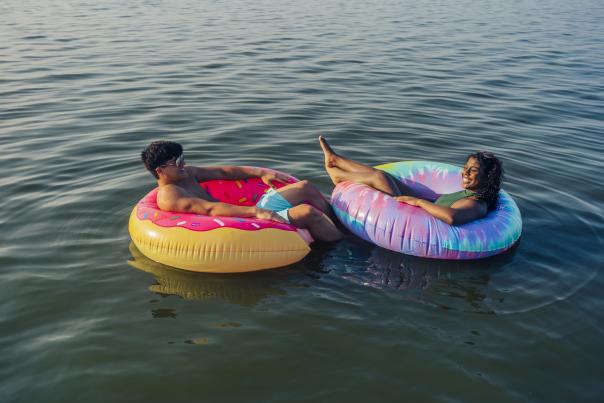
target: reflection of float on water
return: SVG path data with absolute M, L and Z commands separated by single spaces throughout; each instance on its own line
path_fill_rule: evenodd
M 285 290 L 270 285 L 275 283 L 283 276 L 275 272 L 263 272 L 249 273 L 244 275 L 230 274 L 229 275 L 198 273 L 189 272 L 169 267 L 151 260 L 144 256 L 131 242 L 129 248 L 133 258 L 128 261 L 129 265 L 153 275 L 157 282 L 149 287 L 152 292 L 164 295 L 176 295 L 189 300 L 202 300 L 214 298 L 220 298 L 232 303 L 247 306 L 253 306 L 265 298 L 272 295 L 286 295 Z
M 496 288 L 489 286 L 492 275 L 500 271 L 512 261 L 516 247 L 500 255 L 481 260 L 469 261 L 456 261 L 427 259 L 398 253 L 379 247 L 369 246 L 365 248 L 341 242 L 340 247 L 350 249 L 355 260 L 347 261 L 348 270 L 340 275 L 344 278 L 356 284 L 384 290 L 393 289 L 404 291 L 422 291 L 408 294 L 412 299 L 447 309 L 467 311 L 469 306 L 471 311 L 477 313 L 493 313 L 497 311 L 492 304 L 501 303 L 504 297 Z M 340 250 L 335 253 L 346 257 L 346 251 Z M 343 266 L 341 261 L 337 266 Z

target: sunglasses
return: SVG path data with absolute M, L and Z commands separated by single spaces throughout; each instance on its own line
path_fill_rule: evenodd
M 182 154 L 176 158 L 174 162 L 175 163 L 167 163 L 160 165 L 163 167 L 168 166 L 183 167 L 185 163 L 184 154 Z

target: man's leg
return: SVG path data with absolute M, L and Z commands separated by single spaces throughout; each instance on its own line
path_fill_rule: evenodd
M 301 204 L 288 210 L 288 214 L 290 222 L 297 227 L 308 229 L 312 236 L 317 240 L 330 242 L 340 240 L 343 236 L 342 232 L 340 232 L 331 219 L 314 207 L 307 204 Z
M 325 198 L 317 188 L 307 180 L 303 180 L 283 187 L 276 191 L 287 200 L 292 206 L 296 206 L 306 202 L 311 204 L 333 220 L 335 216 L 331 207 Z

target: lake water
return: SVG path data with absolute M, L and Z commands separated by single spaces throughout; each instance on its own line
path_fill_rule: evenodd
M 604 3 L 598 0 L 436 1 L 235 0 L 231 1 L 1 1 L 0 6 L 0 208 L 0 379 L 0 402 L 74 401 L 341 402 L 558 402 L 601 401 L 604 396 L 604 258 L 604 193 L 601 181 L 604 162 Z M 229 276 L 187 273 L 150 262 L 131 246 L 126 224 L 133 205 L 155 185 L 139 160 L 139 153 L 151 140 L 168 139 L 183 143 L 189 163 L 269 166 L 313 181 L 326 194 L 332 192 L 316 137 L 324 133 L 341 153 L 370 164 L 423 158 L 461 165 L 468 152 L 490 149 L 503 160 L 507 174 L 504 188 L 514 197 L 523 215 L 523 235 L 517 247 L 500 257 L 472 262 L 445 262 L 401 256 L 356 239 L 314 246 L 310 255 L 297 265 L 277 270 Z

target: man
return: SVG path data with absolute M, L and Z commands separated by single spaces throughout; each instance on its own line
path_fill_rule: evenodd
M 160 210 L 218 216 L 252 217 L 289 223 L 297 227 L 307 229 L 315 239 L 323 241 L 335 241 L 341 239 L 342 235 L 330 217 L 335 219 L 330 206 L 317 188 L 306 180 L 284 186 L 277 190 L 273 188 L 273 182 L 284 182 L 287 178 L 282 175 L 259 168 L 228 166 L 198 167 L 185 165 L 182 147 L 179 143 L 164 141 L 156 141 L 147 146 L 140 155 L 144 164 L 157 180 L 158 187 L 157 202 Z M 271 188 L 263 195 L 255 206 L 240 206 L 222 202 L 213 198 L 200 186 L 199 182 L 213 180 L 233 180 L 258 177 Z

